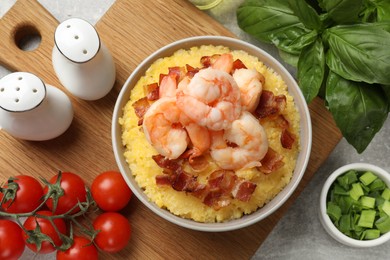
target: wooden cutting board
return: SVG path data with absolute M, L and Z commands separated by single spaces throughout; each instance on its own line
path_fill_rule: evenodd
M 96 25 L 102 40 L 111 51 L 115 60 L 117 72 L 116 83 L 112 91 L 101 100 L 90 102 L 72 97 L 60 84 L 54 73 L 51 62 L 51 53 L 53 46 L 54 31 L 58 24 L 57 20 L 35 0 L 19 0 L 0 21 L 0 63 L 13 71 L 25 71 L 33 73 L 42 78 L 44 82 L 58 87 L 70 96 L 75 112 L 74 122 L 65 134 L 53 140 L 41 142 L 34 142 L 18 140 L 4 132 L 0 132 L 0 182 L 4 182 L 9 177 L 20 173 L 49 178 L 59 170 L 77 172 L 89 185 L 97 174 L 106 170 L 118 170 L 112 151 L 110 131 L 112 113 L 116 98 L 126 79 L 141 61 L 153 52 L 167 44 L 182 38 L 200 35 L 221 35 L 235 37 L 232 33 L 206 14 L 198 10 L 186 0 L 173 0 L 168 2 L 161 0 L 117 0 Z M 162 258 L 183 259 L 195 258 L 200 259 L 242 259 L 251 257 L 330 153 L 342 137 L 321 100 L 317 98 L 310 106 L 311 117 L 313 126 L 313 144 L 311 157 L 305 176 L 296 191 L 283 207 L 266 219 L 249 227 L 235 231 L 220 233 L 208 233 L 190 230 L 176 226 L 155 215 L 135 198 L 123 212 L 131 222 L 133 230 L 131 242 L 123 251 L 115 254 L 104 254 L 104 259 L 158 259 Z M 41 36 L 40 46 L 33 51 L 24 51 L 16 47 L 23 37 L 36 33 Z

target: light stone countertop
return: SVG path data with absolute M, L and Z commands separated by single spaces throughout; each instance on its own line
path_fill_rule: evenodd
M 390 121 L 387 120 L 381 131 L 376 136 L 364 153 L 359 154 L 343 138 L 330 156 L 315 174 L 313 178 L 301 194 L 255 254 L 252 259 L 297 259 L 301 260 L 310 259 L 330 259 L 334 260 L 341 259 L 352 259 L 357 260 L 362 259 L 390 259 L 390 244 L 388 243 L 374 248 L 358 249 L 345 246 L 337 242 L 327 234 L 320 224 L 318 216 L 318 206 L 319 194 L 327 176 L 337 168 L 352 162 L 365 162 L 374 164 L 390 172 Z M 100 19 L 115 0 L 70 0 L 66 1 L 56 0 L 37 0 L 61 22 L 72 17 L 82 18 L 94 24 Z M 219 5 L 207 13 L 233 32 L 240 39 L 247 41 L 263 49 L 268 52 L 284 64 L 294 77 L 297 70 L 287 65 L 279 58 L 276 48 L 270 45 L 259 42 L 241 30 L 236 23 L 236 9 L 244 0 L 224 0 Z M 0 18 L 4 15 L 15 2 L 15 0 L 0 0 Z M 52 259 L 56 257 L 52 254 L 44 256 L 38 255 L 33 259 Z M 11 72 L 0 66 L 0 78 Z M 27 250 L 22 258 L 27 259 L 33 258 L 33 254 Z M 145 0 L 146 3 L 153 0 Z

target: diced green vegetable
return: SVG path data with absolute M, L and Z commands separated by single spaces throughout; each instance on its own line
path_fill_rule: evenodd
M 380 231 L 377 229 L 368 229 L 363 232 L 363 235 L 361 239 L 370 240 L 375 239 L 380 237 Z
M 376 207 L 380 208 L 380 207 L 384 202 L 386 200 L 381 197 L 377 197 L 376 200 Z
M 337 195 L 349 196 L 349 192 L 348 190 L 343 188 L 343 186 L 336 184 L 335 183 L 334 190 L 334 194 Z
M 341 185 L 345 190 L 349 190 L 351 188 L 350 185 L 358 180 L 356 171 L 355 170 L 351 170 L 346 173 L 338 177 L 337 180 L 340 186 Z
M 351 219 L 351 215 L 349 214 L 345 215 L 343 215 L 340 217 L 339 226 L 339 230 L 343 233 L 350 232 L 348 231 L 352 230 Z
M 380 230 L 381 234 L 388 233 L 386 232 L 390 231 L 390 217 L 388 216 L 386 216 L 379 219 L 375 222 L 375 226 Z
M 381 206 L 382 211 L 388 215 L 389 217 L 390 215 L 390 202 L 386 200 L 385 200 L 383 204 Z
M 360 201 L 360 202 L 363 207 L 364 208 L 373 209 L 375 206 L 375 198 L 370 197 L 366 196 L 362 196 L 359 201 Z
M 339 206 L 332 202 L 328 202 L 327 207 L 327 213 L 334 223 L 340 219 L 341 215 L 341 208 Z
M 361 215 L 359 219 L 358 226 L 362 227 L 371 228 L 373 227 L 375 219 L 376 213 L 376 211 L 374 210 L 362 210 L 362 211 Z
M 347 196 L 341 196 L 339 199 L 339 200 L 338 204 L 341 209 L 342 214 L 346 214 L 351 211 L 350 210 L 351 206 L 354 204 L 354 200 L 351 197 Z
M 351 198 L 352 198 L 357 201 L 360 197 L 364 195 L 364 193 L 362 187 L 360 183 L 353 183 L 352 186 L 351 190 L 349 191 Z
M 382 193 L 381 196 L 383 199 L 388 200 L 390 201 L 390 190 L 389 188 L 385 188 Z
M 382 180 L 378 178 L 379 179 L 374 180 L 369 186 L 370 190 L 373 191 L 377 191 L 382 190 L 386 188 L 386 184 Z
M 371 172 L 369 171 L 368 171 L 363 174 L 363 175 L 359 177 L 359 179 L 363 184 L 367 186 L 373 182 L 374 180 L 378 178 L 378 177 Z

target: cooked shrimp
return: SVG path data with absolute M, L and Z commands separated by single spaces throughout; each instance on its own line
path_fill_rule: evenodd
M 209 131 L 206 127 L 201 126 L 195 123 L 188 123 L 185 128 L 191 141 L 192 146 L 189 152 L 190 156 L 189 159 L 192 160 L 192 159 L 201 155 L 209 149 L 211 144 L 211 139 Z
M 230 170 L 234 170 L 250 168 L 258 166 L 261 166 L 260 160 L 264 157 L 268 149 L 268 143 L 266 134 L 258 119 L 256 119 L 250 112 L 243 111 L 239 119 L 235 120 L 232 124 L 231 127 L 223 131 L 214 132 L 212 135 L 211 156 L 222 169 Z
M 175 97 L 177 88 L 176 75 L 171 74 L 163 77 L 163 78 L 161 81 L 159 88 L 159 98 L 166 97 Z
M 233 67 L 233 57 L 231 53 L 224 53 L 226 54 L 221 54 L 215 61 L 212 65 L 212 68 L 221 70 L 226 72 L 229 73 L 232 71 Z
M 259 102 L 265 80 L 264 76 L 257 71 L 253 69 L 238 69 L 233 73 L 233 77 L 237 84 L 240 90 L 241 94 L 241 104 L 244 110 L 251 112 L 255 110 Z
M 183 80 L 184 83 L 180 82 L 178 91 L 177 92 L 177 106 L 194 122 L 211 130 L 219 130 L 227 128 L 230 124 L 240 116 L 241 110 L 240 91 L 236 83 L 231 75 L 225 72 L 211 68 L 207 68 L 199 71 L 191 80 Z
M 158 153 L 171 159 L 176 159 L 186 150 L 189 143 L 189 139 L 186 131 L 180 122 L 182 114 L 181 110 L 177 108 L 175 98 L 164 97 L 159 99 L 151 105 L 147 112 L 145 113 L 143 121 L 143 128 L 147 141 L 156 149 Z

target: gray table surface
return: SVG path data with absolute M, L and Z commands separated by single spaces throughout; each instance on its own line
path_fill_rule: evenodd
M 382 129 L 375 137 L 364 153 L 359 154 L 343 138 L 329 157 L 316 173 L 313 178 L 301 194 L 254 255 L 252 259 L 333 259 L 390 259 L 390 244 L 388 243 L 374 248 L 358 249 L 345 246 L 332 239 L 321 226 L 318 217 L 318 203 L 320 191 L 328 175 L 337 168 L 352 162 L 362 162 L 371 163 L 381 167 L 390 172 L 390 121 L 387 120 Z M 94 24 L 98 21 L 115 1 L 111 0 L 70 0 L 66 1 L 56 0 L 38 0 L 60 22 L 72 17 L 82 18 Z M 282 62 L 276 50 L 273 46 L 259 42 L 241 30 L 237 25 L 235 13 L 237 8 L 244 0 L 224 0 L 218 6 L 206 12 L 226 27 L 239 38 L 249 42 L 265 50 Z M 0 18 L 15 4 L 15 0 L 0 0 Z M 26 249 L 22 259 L 31 259 L 34 255 Z M 0 66 L 0 78 L 11 72 Z M 54 254 L 44 256 L 36 256 L 35 259 L 54 259 Z M 295 69 L 285 64 L 292 75 L 296 75 Z M 146 0 L 145 5 L 150 0 Z

